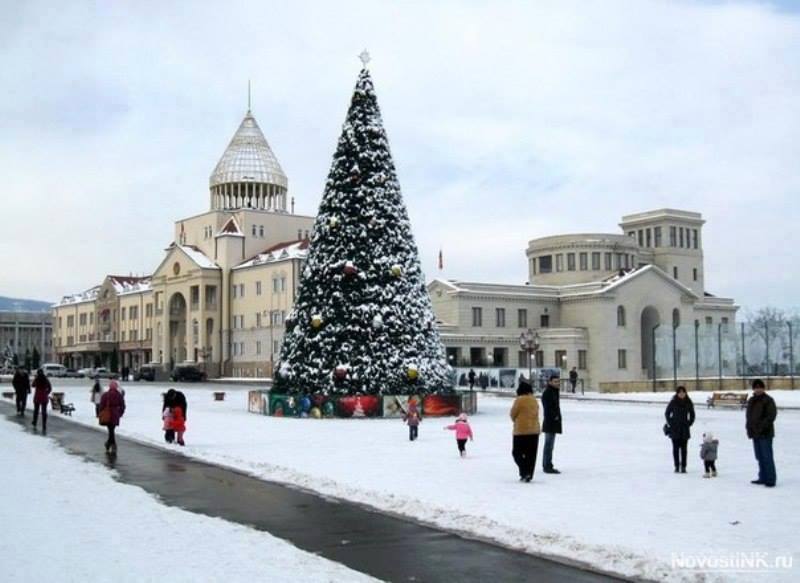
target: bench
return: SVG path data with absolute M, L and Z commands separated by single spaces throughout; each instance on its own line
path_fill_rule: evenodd
M 745 408 L 747 404 L 748 396 L 746 393 L 725 392 L 715 392 L 706 400 L 707 408 L 713 408 L 719 406 L 726 406 L 737 407 L 741 409 Z
M 55 392 L 50 395 L 51 408 L 55 411 L 58 411 L 63 414 L 71 416 L 74 411 L 75 411 L 75 407 L 73 403 L 63 403 L 64 393 L 55 393 Z
M 214 392 L 213 394 L 215 402 L 216 401 L 224 401 L 225 396 L 225 392 Z

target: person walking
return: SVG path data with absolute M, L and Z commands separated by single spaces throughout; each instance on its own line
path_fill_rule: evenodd
M 473 368 L 471 368 L 467 376 L 469 384 L 469 389 L 472 390 L 474 389 L 476 374 Z
M 455 434 L 460 457 L 466 457 L 466 450 L 465 448 L 467 439 L 473 440 L 473 433 L 467 419 L 467 415 L 465 413 L 461 413 L 458 417 L 455 424 L 449 425 L 442 429 L 455 431 Z
M 407 408 L 404 419 L 409 428 L 409 440 L 414 442 L 418 437 L 418 429 L 421 422 L 421 417 L 416 399 L 412 397 L 408 400 Z
M 576 387 L 578 380 L 578 375 L 577 368 L 573 367 L 569 374 L 569 381 L 571 386 L 571 390 L 574 395 L 576 392 Z
M 528 381 L 520 380 L 517 392 L 517 396 L 510 411 L 510 417 L 513 423 L 513 442 L 512 455 L 518 468 L 520 481 L 528 482 L 532 481 L 536 463 L 540 430 L 538 402 L 533 394 L 533 388 Z
M 42 434 L 46 436 L 47 414 L 47 406 L 52 387 L 50 382 L 44 373 L 42 369 L 38 369 L 36 377 L 31 385 L 34 387 L 34 411 L 32 423 L 33 427 L 36 428 L 40 409 L 42 418 Z
M 718 454 L 718 448 L 719 442 L 711 432 L 703 433 L 703 441 L 700 450 L 700 456 L 704 463 L 704 478 L 717 477 L 716 461 Z
M 678 386 L 675 394 L 665 410 L 665 416 L 672 445 L 674 468 L 674 472 L 686 473 L 687 455 L 687 445 L 690 438 L 690 428 L 695 420 L 695 413 L 694 406 L 684 386 Z
M 747 402 L 746 417 L 746 427 L 747 435 L 753 442 L 754 453 L 758 463 L 759 469 L 758 478 L 750 483 L 772 487 L 776 485 L 776 472 L 773 451 L 774 425 L 777 415 L 777 407 L 772 397 L 767 394 L 764 382 L 760 378 L 752 381 L 753 394 Z
M 172 412 L 172 408 L 174 404 L 176 391 L 171 388 L 163 395 L 162 416 L 164 435 L 166 443 L 173 443 L 175 438 L 175 432 L 172 423 L 173 416 Z
M 94 403 L 96 417 L 99 416 L 101 399 L 102 397 L 103 391 L 102 387 L 100 383 L 99 377 L 95 377 L 95 381 L 92 388 L 90 392 L 90 402 Z
M 550 474 L 560 474 L 560 471 L 553 467 L 552 458 L 556 434 L 562 434 L 562 421 L 560 407 L 560 377 L 558 372 L 552 372 L 549 377 L 547 385 L 542 394 L 541 399 L 543 410 L 543 418 L 542 431 L 545 436 L 543 451 L 543 472 Z
M 171 426 L 174 430 L 176 435 L 176 440 L 179 446 L 186 446 L 183 437 L 186 430 L 184 410 L 179 404 L 175 404 L 171 410 Z
M 23 418 L 27 404 L 27 399 L 30 392 L 31 385 L 28 373 L 18 366 L 12 380 L 12 384 L 15 392 L 17 416 L 22 416 Z
M 102 395 L 101 399 L 99 419 L 100 424 L 106 426 L 108 433 L 108 437 L 105 443 L 106 452 L 110 454 L 116 454 L 117 449 L 115 437 L 115 430 L 125 412 L 125 402 L 123 394 L 119 390 L 119 386 L 116 380 L 112 380 L 109 384 L 108 390 Z

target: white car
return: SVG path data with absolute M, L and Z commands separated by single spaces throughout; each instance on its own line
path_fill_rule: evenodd
M 44 363 L 41 367 L 45 375 L 49 377 L 64 377 L 67 371 L 66 367 L 60 364 L 52 363 Z

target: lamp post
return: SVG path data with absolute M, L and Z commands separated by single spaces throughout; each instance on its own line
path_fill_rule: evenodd
M 520 334 L 519 341 L 520 347 L 527 352 L 529 373 L 528 380 L 532 385 L 532 354 L 538 350 L 540 343 L 540 338 L 538 332 L 535 332 L 529 328 L 524 332 Z

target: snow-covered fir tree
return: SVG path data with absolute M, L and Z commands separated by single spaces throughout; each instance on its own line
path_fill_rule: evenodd
M 421 267 L 370 75 L 365 66 L 360 73 L 325 186 L 294 308 L 288 319 L 275 384 L 275 392 L 338 394 L 402 394 L 448 390 L 451 386 L 445 351 L 440 339 Z

